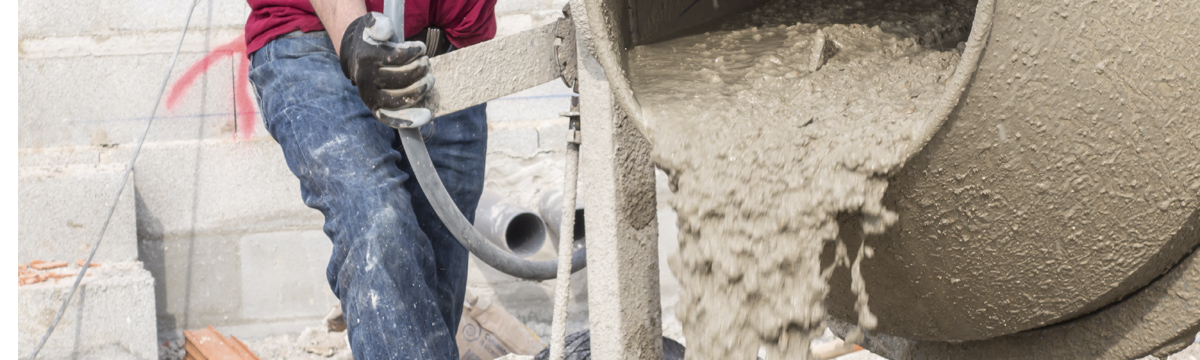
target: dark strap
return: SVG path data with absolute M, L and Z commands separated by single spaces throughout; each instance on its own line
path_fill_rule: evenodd
M 422 30 L 412 36 L 408 37 L 407 41 L 420 41 L 426 44 L 427 48 L 427 55 L 431 57 L 447 53 L 451 48 L 451 44 L 445 35 L 443 30 L 439 28 L 429 27 Z

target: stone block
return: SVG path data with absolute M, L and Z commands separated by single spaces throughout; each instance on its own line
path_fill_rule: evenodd
M 120 144 L 134 143 L 143 130 L 167 68 L 170 53 L 113 56 L 53 58 L 22 58 L 19 62 L 18 85 L 24 95 L 19 98 L 18 148 Z M 214 64 L 192 84 L 181 91 L 186 91 L 176 108 L 167 108 L 165 99 L 156 112 L 155 122 L 147 138 L 153 141 L 182 140 L 204 138 L 231 138 L 234 130 L 234 63 L 227 58 Z M 181 54 L 168 88 L 168 93 L 188 67 L 203 57 L 203 53 Z
M 338 304 L 338 300 L 330 288 L 326 275 L 326 269 L 332 250 L 332 243 L 321 230 L 305 231 L 285 231 L 244 235 L 240 241 L 242 301 L 241 316 L 246 319 L 257 319 L 270 320 L 303 317 L 321 318 L 326 315 L 331 307 Z
M 488 122 L 493 123 L 521 121 L 542 120 L 559 118 L 561 113 L 570 111 L 570 100 L 573 95 L 572 90 L 564 85 L 561 80 L 553 80 L 553 81 L 507 96 L 489 102 L 487 110 Z
M 137 261 L 118 263 L 105 263 L 89 270 L 55 330 L 39 354 L 38 359 L 158 359 L 157 334 L 155 330 L 154 289 L 152 276 Z M 37 284 L 18 286 L 17 297 L 18 354 L 22 358 L 28 357 L 52 322 L 64 298 L 69 291 L 74 278 L 50 280 Z M 69 271 L 78 271 L 78 267 L 72 267 Z
M 142 260 L 155 279 L 157 330 L 164 333 L 182 330 L 241 323 L 241 265 L 238 246 L 241 235 L 237 233 L 215 234 L 207 231 L 194 234 L 173 234 L 149 236 L 142 239 Z
M 488 153 L 499 152 L 505 153 L 517 157 L 531 157 L 535 155 L 538 149 L 539 143 L 539 135 L 537 130 L 533 128 L 509 128 L 489 131 L 488 138 Z
M 229 138 L 148 143 L 143 149 L 136 167 L 139 173 L 138 210 L 143 238 L 166 235 L 207 234 L 238 234 L 318 227 L 324 221 L 320 213 L 305 206 L 301 200 L 299 182 L 288 168 L 279 145 L 267 136 L 245 141 L 234 140 Z M 130 156 L 133 146 L 121 145 L 106 149 L 101 155 L 101 161 L 122 161 Z
M 536 24 L 532 15 L 523 13 L 513 13 L 511 14 L 501 14 L 497 15 L 497 32 L 496 37 L 499 38 L 511 35 L 533 28 Z
M 69 261 L 87 257 L 118 188 L 125 166 L 113 164 L 92 164 L 86 165 L 19 167 L 18 261 L 24 263 L 37 259 Z M 95 259 L 99 261 L 131 261 L 137 259 L 137 236 L 134 197 L 134 183 L 132 174 L 119 199 Z
M 155 31 L 176 31 L 181 29 L 194 0 L 128 0 L 106 1 L 67 0 L 50 2 L 44 1 L 21 2 L 18 7 L 18 34 L 21 39 L 43 37 L 89 35 Z M 216 27 L 242 27 L 249 13 L 249 7 L 245 1 L 235 0 L 202 0 L 196 5 L 191 24 L 192 30 Z
M 495 7 L 495 12 L 499 14 L 516 13 L 530 13 L 548 10 L 561 9 L 565 5 L 566 1 L 562 0 L 497 0 Z
M 563 117 L 561 122 L 556 122 L 538 127 L 539 141 L 538 148 L 540 152 L 557 153 L 565 152 L 567 142 L 568 120 Z M 562 157 L 566 155 L 559 155 L 556 157 Z

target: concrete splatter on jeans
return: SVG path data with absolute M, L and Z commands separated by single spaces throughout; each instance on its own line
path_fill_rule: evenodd
M 385 126 L 372 116 L 343 72 L 328 36 L 324 31 L 280 37 L 251 55 L 250 78 L 255 87 L 266 128 L 281 146 L 289 167 L 300 181 L 303 202 L 325 215 L 324 230 L 334 244 L 327 270 L 329 284 L 341 301 L 354 355 L 370 359 L 458 359 L 455 335 L 464 299 L 468 253 L 443 226 L 419 187 L 394 129 Z M 485 107 L 481 105 L 439 118 L 422 129 L 432 161 L 453 200 L 471 221 L 483 187 L 487 135 Z

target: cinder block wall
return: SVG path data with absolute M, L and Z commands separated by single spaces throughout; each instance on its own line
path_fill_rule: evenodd
M 303 329 L 316 324 L 336 301 L 323 277 L 330 245 L 321 228 L 323 217 L 301 203 L 298 183 L 287 169 L 278 146 L 262 127 L 252 93 L 243 92 L 248 80 L 238 71 L 246 59 L 239 45 L 248 8 L 241 0 L 199 0 L 181 52 L 136 168 L 135 202 L 138 258 L 154 276 L 159 337 L 177 337 L 180 330 L 212 326 L 248 338 Z M 150 113 L 188 10 L 191 0 L 139 0 L 95 1 L 22 2 L 19 6 L 19 165 L 22 169 L 125 164 Z M 570 91 L 557 81 L 489 104 L 490 141 L 487 187 L 534 210 L 542 190 L 561 187 L 565 119 L 557 116 L 569 107 Z M 471 289 L 476 294 L 489 296 L 544 334 L 549 325 L 552 282 L 536 283 L 513 279 L 472 261 Z M 501 37 L 558 18 L 566 0 L 500 0 L 497 9 Z M 579 275 L 573 319 L 579 327 L 586 324 L 585 280 Z M 21 210 L 36 208 L 22 202 Z M 83 243 L 91 238 L 67 239 Z

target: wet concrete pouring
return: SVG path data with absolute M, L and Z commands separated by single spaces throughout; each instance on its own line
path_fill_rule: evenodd
M 809 359 L 809 342 L 822 333 L 827 280 L 836 266 L 851 267 L 859 326 L 869 329 L 876 323 L 858 266 L 873 254 L 859 239 L 839 239 L 836 217 L 844 213 L 861 214 L 863 234 L 881 233 L 898 216 L 881 205 L 887 174 L 903 165 L 904 157 L 899 150 L 917 141 L 908 129 L 928 115 L 955 69 L 972 18 L 973 2 L 893 1 L 782 1 L 773 2 L 724 22 L 717 30 L 635 48 L 630 53 L 630 79 L 647 118 L 655 119 L 655 163 L 669 173 L 676 196 L 672 205 L 679 213 L 680 251 L 669 263 L 683 287 L 677 316 L 683 321 L 690 359 L 751 359 L 764 348 L 768 359 Z M 822 265 L 822 252 L 833 252 L 834 261 Z M 847 242 L 859 251 L 848 253 Z

